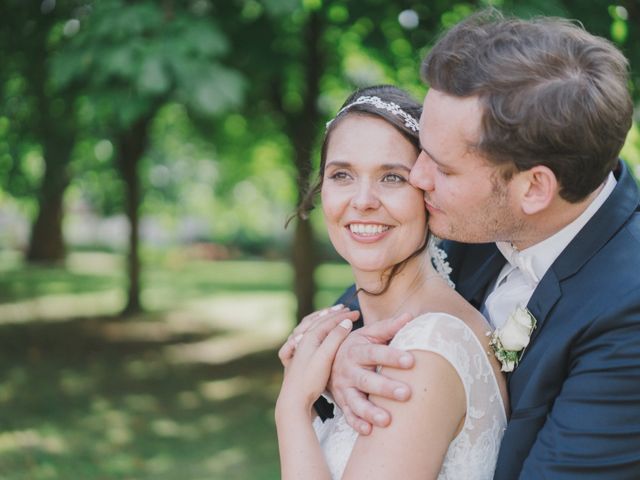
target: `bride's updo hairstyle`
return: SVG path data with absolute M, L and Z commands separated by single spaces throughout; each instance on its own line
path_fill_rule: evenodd
M 328 147 L 332 133 L 345 118 L 353 115 L 368 116 L 381 118 L 402 134 L 415 148 L 417 158 L 420 150 L 419 135 L 419 121 L 422 111 L 422 105 L 416 101 L 406 92 L 394 86 L 388 85 L 381 85 L 359 89 L 348 97 L 334 118 L 327 123 L 321 151 L 318 179 L 305 194 L 294 216 L 306 220 L 315 206 L 316 199 L 322 188 L 325 170 Z M 394 265 L 385 273 L 384 286 L 379 292 L 369 292 L 363 289 L 357 290 L 372 295 L 380 295 L 386 292 L 393 277 L 399 273 L 409 260 L 419 255 L 427 248 L 429 231 L 425 230 L 425 239 L 419 248 L 402 261 Z

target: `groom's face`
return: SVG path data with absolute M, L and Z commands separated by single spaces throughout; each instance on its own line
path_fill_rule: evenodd
M 443 238 L 470 243 L 476 243 L 513 240 L 522 226 L 522 218 L 511 184 L 502 178 L 499 169 L 484 158 L 474 147 L 479 139 L 482 114 L 481 105 L 476 97 L 460 98 L 448 95 L 431 88 L 425 98 L 420 125 L 421 153 L 411 172 L 410 183 L 423 190 L 426 208 L 429 212 L 429 228 L 436 235 Z

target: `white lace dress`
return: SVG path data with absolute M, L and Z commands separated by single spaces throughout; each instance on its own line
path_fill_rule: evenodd
M 438 479 L 473 480 L 492 479 L 500 444 L 507 420 L 497 381 L 482 345 L 471 329 L 460 319 L 444 313 L 428 313 L 418 317 L 403 327 L 392 340 L 391 345 L 404 350 L 422 350 L 439 354 L 453 366 L 463 383 L 467 400 L 466 418 L 462 429 L 449 446 Z M 317 417 L 314 422 L 314 427 L 329 466 L 333 480 L 341 478 L 358 435 L 347 423 L 340 409 L 334 406 L 334 417 L 323 422 Z

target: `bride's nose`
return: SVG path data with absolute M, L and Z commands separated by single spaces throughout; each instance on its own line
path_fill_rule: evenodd
M 358 183 L 357 188 L 351 200 L 351 205 L 354 209 L 365 211 L 363 210 L 377 209 L 380 205 L 380 200 L 374 184 L 368 181 L 362 181 Z

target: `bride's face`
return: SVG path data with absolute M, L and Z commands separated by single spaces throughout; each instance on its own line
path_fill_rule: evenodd
M 384 120 L 370 116 L 360 115 L 349 115 L 340 122 L 331 134 L 327 150 L 325 169 L 321 194 L 324 217 L 330 238 L 338 253 L 356 269 L 363 271 L 383 271 L 407 258 L 422 245 L 425 237 L 426 217 L 422 191 L 412 186 L 408 181 L 410 171 L 417 158 L 418 152 L 404 136 Z

